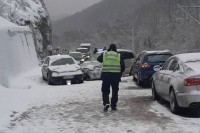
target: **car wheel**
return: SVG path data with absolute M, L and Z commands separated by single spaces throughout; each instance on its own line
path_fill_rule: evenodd
M 52 83 L 50 75 L 49 74 L 47 75 L 48 79 L 47 78 L 48 85 L 52 85 Z
M 141 80 L 139 79 L 139 75 L 137 73 L 137 85 L 139 86 L 143 86 L 143 84 Z
M 172 89 L 170 92 L 170 109 L 172 113 L 177 114 L 180 110 L 180 109 L 177 102 L 174 90 Z
M 156 90 L 154 83 L 152 81 L 152 99 L 155 100 L 159 100 L 159 97 Z

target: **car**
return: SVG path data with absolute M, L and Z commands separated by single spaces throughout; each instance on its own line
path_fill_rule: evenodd
M 81 52 L 71 52 L 70 51 L 69 56 L 73 57 L 77 62 L 78 60 L 78 63 L 80 63 L 84 61 L 83 56 Z
M 123 49 L 117 49 L 117 52 L 120 53 L 121 56 L 124 61 L 125 65 L 125 70 L 122 75 L 130 75 L 131 71 L 131 68 L 134 61 L 134 55 L 131 50 Z
M 102 65 L 101 63 L 97 61 L 97 57 L 101 54 L 102 54 L 102 52 L 98 52 L 95 54 L 91 55 L 90 59 L 89 60 L 84 62 L 81 64 L 80 65 L 83 71 L 84 75 L 84 79 L 87 80 L 96 80 L 101 78 Z
M 158 65 L 162 66 L 166 61 L 166 60 L 172 56 L 172 53 L 168 50 L 164 50 L 160 51 L 142 51 L 136 59 L 133 64 L 131 70 L 131 74 L 133 75 L 133 79 L 136 81 L 138 86 L 151 85 L 152 76 L 155 72 L 153 68 L 154 66 Z
M 76 52 L 81 52 L 83 56 L 84 60 L 88 60 L 90 57 L 91 52 L 90 51 L 88 48 L 78 48 L 77 47 Z
M 165 64 L 161 67 L 159 65 L 155 66 L 154 65 L 154 70 L 157 71 L 153 76 L 152 87 L 152 96 L 154 100 L 158 100 L 160 97 L 170 102 L 170 109 L 172 113 L 179 113 L 183 106 L 184 107 L 196 109 L 200 107 L 200 57 L 200 53 L 184 53 L 186 54 L 181 54 L 175 55 L 168 59 Z
M 73 83 L 83 83 L 83 73 L 80 67 L 76 62 L 74 58 L 68 55 L 54 55 L 52 56 L 48 56 L 45 60 L 42 66 L 42 76 L 44 80 L 47 80 L 49 85 L 56 84 L 64 84 L 69 81 L 70 81 Z

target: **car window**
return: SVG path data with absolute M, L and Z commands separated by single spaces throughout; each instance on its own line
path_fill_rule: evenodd
M 136 62 L 140 62 L 141 60 L 142 54 L 141 54 L 137 57 Z
M 119 52 L 122 58 L 125 59 L 133 59 L 134 57 L 133 53 L 129 52 Z
M 81 53 L 71 53 L 68 55 L 72 56 L 75 60 L 81 60 L 82 58 L 82 57 Z
M 65 65 L 70 64 L 68 65 L 75 64 L 74 60 L 71 58 L 61 58 L 63 59 L 59 59 L 51 63 L 51 67 L 52 66 Z
M 145 61 L 152 63 L 161 62 L 166 62 L 167 59 L 173 55 L 170 54 L 151 54 L 153 55 L 148 55 L 145 57 Z
M 170 63 L 173 59 L 169 59 L 171 60 L 166 61 L 163 66 L 162 69 L 163 70 L 167 70 Z
M 169 70 L 174 71 L 177 69 L 178 61 L 174 59 L 170 65 Z

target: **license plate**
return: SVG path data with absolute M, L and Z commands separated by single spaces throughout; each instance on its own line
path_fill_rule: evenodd
M 74 78 L 74 76 L 64 76 L 63 79 L 70 79 Z

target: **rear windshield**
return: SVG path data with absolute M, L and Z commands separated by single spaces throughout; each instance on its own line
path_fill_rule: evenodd
M 133 53 L 129 52 L 119 52 L 122 58 L 125 59 L 133 59 L 134 57 Z
M 51 66 L 55 66 L 64 65 L 70 64 L 68 65 L 75 64 L 74 60 L 71 58 L 61 58 L 63 59 L 59 59 L 51 63 Z
M 75 60 L 81 60 L 82 58 L 82 57 L 81 53 L 71 53 L 68 55 L 72 56 Z
M 77 49 L 76 52 L 87 53 L 90 51 L 87 49 Z
M 152 54 L 154 55 L 150 55 L 146 56 L 145 61 L 153 63 L 154 62 L 166 62 L 167 59 L 173 55 L 170 54 Z

